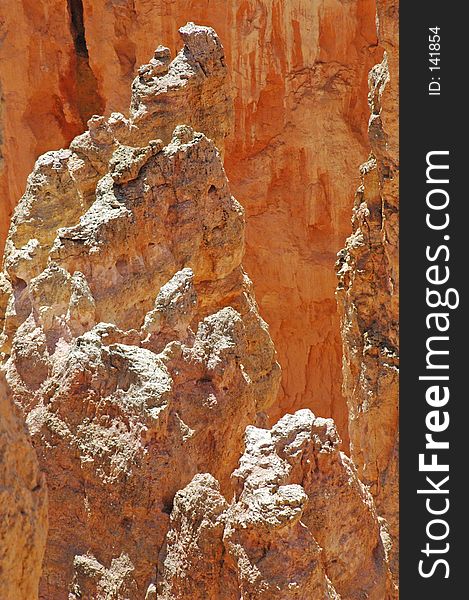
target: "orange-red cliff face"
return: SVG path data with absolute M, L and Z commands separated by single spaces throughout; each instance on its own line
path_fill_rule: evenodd
M 389 539 L 383 533 L 382 515 L 349 456 L 341 452 L 341 441 L 333 420 L 315 416 L 308 408 L 285 415 L 268 429 L 265 416 L 275 404 L 281 374 L 268 328 L 259 315 L 251 283 L 242 266 L 246 214 L 230 192 L 220 152 L 233 115 L 223 48 L 213 29 L 189 23 L 179 30 L 185 47 L 171 61 L 169 49 L 160 45 L 133 81 L 129 117 L 119 113 L 88 120 L 88 129 L 72 141 L 69 148 L 45 153 L 36 162 L 11 224 L 4 255 L 4 273 L 0 273 L 1 359 L 6 382 L 4 400 L 13 400 L 22 410 L 39 463 L 47 479 L 49 527 L 39 589 L 39 599 L 154 600 L 294 600 L 300 598 L 315 600 L 394 600 L 389 568 Z M 45 532 L 45 515 L 30 512 L 15 520 L 26 525 L 18 534 L 18 548 L 27 548 L 30 537 Z M 0 469 L 12 491 L 18 451 L 0 459 Z M 41 555 L 30 557 L 35 576 L 20 581 L 29 585 L 28 600 L 35 600 Z M 11 546 L 0 527 L 0 579 L 6 582 L 3 555 Z M 7 504 L 13 517 L 19 513 L 18 496 L 9 495 Z M 25 434 L 22 445 L 34 457 Z M 28 501 L 28 477 L 22 493 Z M 42 553 L 39 541 L 33 548 Z
M 39 598 L 138 598 L 167 600 L 250 596 L 253 600 L 307 598 L 392 600 L 396 598 L 398 511 L 398 126 L 398 10 L 393 0 L 219 2 L 60 0 L 15 3 L 6 0 L 0 9 L 0 167 L 2 238 L 36 154 L 57 145 L 70 148 L 48 152 L 37 160 L 8 232 L 0 281 L 0 478 L 6 499 L 0 509 L 0 597 L 35 599 L 40 575 Z M 175 57 L 177 26 L 189 19 L 214 25 L 225 43 L 226 54 L 214 30 L 191 23 L 179 30 L 185 47 Z M 250 273 L 283 366 L 282 391 L 277 355 L 243 267 Z M 334 295 L 334 259 L 348 236 L 338 261 L 338 316 Z M 27 434 L 13 400 L 21 409 L 29 430 Z M 338 431 L 351 445 L 341 447 Z
M 0 376 L 0 597 L 10 600 L 36 599 L 47 533 L 47 494 L 44 474 L 40 472 L 36 455 L 32 448 L 23 417 L 8 393 L 3 373 Z
M 371 70 L 369 80 L 370 119 L 369 124 L 370 156 L 360 169 L 362 182 L 356 193 L 352 219 L 353 231 L 339 257 L 338 264 L 339 285 L 337 294 L 344 351 L 343 379 L 349 414 L 350 451 L 362 481 L 367 484 L 375 500 L 378 512 L 386 521 L 385 528 L 390 542 L 389 554 L 394 575 L 398 574 L 397 542 L 399 523 L 398 464 L 399 440 L 399 220 L 398 85 L 399 81 L 398 6 L 396 1 L 378 1 L 378 35 L 385 52 L 384 59 Z
M 309 406 L 319 414 L 334 416 L 342 435 L 346 436 L 346 409 L 341 394 L 341 347 L 334 291 L 334 259 L 350 229 L 350 200 L 358 182 L 356 167 L 366 155 L 367 77 L 370 67 L 381 60 L 382 52 L 377 45 L 375 0 L 319 0 L 315 2 L 300 0 L 221 0 L 209 1 L 122 0 L 114 3 L 103 0 L 46 0 L 28 1 L 4 0 L 0 9 L 0 233 L 2 245 L 8 226 L 8 215 L 24 190 L 25 181 L 37 155 L 51 148 L 66 146 L 91 114 L 126 109 L 129 101 L 129 84 L 138 65 L 148 60 L 158 40 L 164 40 L 174 52 L 177 45 L 177 28 L 189 20 L 214 26 L 224 44 L 235 98 L 235 126 L 226 146 L 226 167 L 233 192 L 246 208 L 247 232 L 246 267 L 254 282 L 262 314 L 269 323 L 283 369 L 281 398 L 274 418 L 288 409 Z

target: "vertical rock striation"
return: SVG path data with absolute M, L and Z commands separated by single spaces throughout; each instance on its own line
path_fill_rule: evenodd
M 344 346 L 344 394 L 348 401 L 351 454 L 363 482 L 370 486 L 379 514 L 384 518 L 383 531 L 391 557 L 393 572 L 398 573 L 397 541 L 398 535 L 398 371 L 399 360 L 398 339 L 399 332 L 398 209 L 399 171 L 398 142 L 398 47 L 397 43 L 398 15 L 397 3 L 378 2 L 378 36 L 385 50 L 384 59 L 369 72 L 369 101 L 371 113 L 369 124 L 370 156 L 361 168 L 362 184 L 357 191 L 353 213 L 353 233 L 348 239 L 345 249 L 339 254 L 338 267 L 339 284 L 337 293 Z

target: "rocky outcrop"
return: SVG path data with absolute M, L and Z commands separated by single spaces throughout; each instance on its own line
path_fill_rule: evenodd
M 344 352 L 344 387 L 349 415 L 338 394 L 337 343 L 330 293 L 331 246 L 342 226 L 342 197 L 351 180 L 346 177 L 361 142 L 359 120 L 345 132 L 340 126 L 362 113 L 351 92 L 374 51 L 368 2 L 334 4 L 325 0 L 296 22 L 291 2 L 256 12 L 249 2 L 229 18 L 252 28 L 242 30 L 246 46 L 268 41 L 265 61 L 237 50 L 244 72 L 256 75 L 235 99 L 235 133 L 231 139 L 233 112 L 227 66 L 235 59 L 226 56 L 214 29 L 188 24 L 180 30 L 184 46 L 171 61 L 171 50 L 160 45 L 133 81 L 129 113 L 89 118 L 87 131 L 72 140 L 69 148 L 40 155 L 11 223 L 0 281 L 0 328 L 8 431 L 22 431 L 12 400 L 21 408 L 49 488 L 49 527 L 39 595 L 41 599 L 282 599 L 389 600 L 396 597 L 397 559 L 397 227 L 396 18 L 395 5 L 379 6 L 379 37 L 387 54 L 370 73 L 370 158 L 363 166 L 353 216 L 353 233 L 339 259 L 339 305 Z M 8 554 L 13 542 L 0 540 L 13 584 L 35 597 L 44 542 L 44 489 L 33 457 L 18 465 L 6 451 L 7 511 L 17 517 L 22 534 L 15 539 L 20 557 L 34 543 L 34 552 L 23 561 L 32 576 L 20 579 Z M 105 70 L 98 77 L 85 29 L 97 17 L 105 30 L 111 5 L 70 1 L 71 37 L 81 89 L 80 120 L 86 114 L 86 85 L 105 86 Z M 267 315 L 270 310 L 288 374 L 279 398 L 280 371 L 269 330 L 259 314 L 251 283 L 242 266 L 245 243 L 244 210 L 232 196 L 222 162 L 226 148 L 228 170 L 242 195 L 252 190 L 255 203 L 248 202 L 247 263 L 252 265 Z M 135 61 L 126 3 L 114 6 L 123 29 L 115 33 L 127 75 Z M 269 430 L 270 421 L 300 403 L 337 418 L 340 431 L 348 417 L 352 459 L 343 453 L 336 425 L 306 409 L 284 416 Z M 311 204 L 297 212 L 287 193 L 311 192 Z M 278 30 L 289 36 L 296 55 L 278 54 Z M 313 67 L 302 70 L 304 25 Z M 340 41 L 326 25 L 345 14 Z M 27 435 L 16 434 L 26 456 L 31 453 Z M 330 138 L 317 154 L 309 146 Z M 277 61 L 284 80 L 272 68 Z M 292 282 L 281 284 L 287 270 Z M 292 32 L 281 20 L 287 14 Z M 341 170 L 345 178 L 330 177 Z M 360 20 L 362 37 L 355 35 Z
M 369 80 L 370 88 L 369 99 L 371 114 L 369 122 L 370 156 L 361 168 L 362 184 L 356 194 L 353 215 L 353 232 L 339 256 L 338 267 L 339 284 L 337 293 L 344 347 L 344 394 L 348 401 L 351 455 L 357 467 L 360 478 L 371 488 L 379 514 L 384 517 L 383 530 L 396 578 L 398 571 L 397 541 L 398 537 L 398 406 L 399 327 L 398 214 L 399 167 L 398 142 L 398 47 L 397 43 L 398 13 L 397 3 L 378 3 L 378 30 L 380 42 L 386 51 L 383 61 L 371 70 Z
M 7 241 L 2 282 L 3 331 L 2 340 L 9 393 L 23 409 L 50 491 L 50 526 L 40 590 L 41 598 L 117 597 L 178 598 L 384 598 L 388 592 L 387 559 L 372 498 L 358 477 L 352 462 L 339 450 L 340 440 L 332 421 L 315 417 L 308 409 L 283 418 L 271 430 L 247 427 L 245 452 L 236 471 L 244 430 L 251 422 L 262 425 L 278 391 L 279 370 L 267 328 L 258 314 L 251 287 L 241 265 L 244 240 L 243 210 L 230 193 L 220 155 L 213 141 L 188 125 L 177 125 L 180 115 L 222 145 L 230 128 L 231 112 L 223 50 L 213 30 L 188 24 L 181 32 L 185 46 L 172 62 L 168 50 L 160 46 L 134 82 L 129 118 L 114 112 L 110 118 L 92 117 L 87 132 L 73 140 L 70 149 L 50 152 L 39 158 L 14 217 Z M 189 97 L 192 110 L 183 112 Z
M 343 438 L 347 438 L 347 410 L 341 394 L 341 344 L 334 292 L 336 284 L 333 268 L 336 254 L 350 231 L 350 199 L 359 182 L 356 168 L 366 155 L 367 75 L 371 66 L 382 59 L 375 28 L 376 0 L 341 2 L 334 0 L 197 0 L 139 0 L 112 2 L 105 0 L 2 0 L 0 8 L 0 98 L 0 154 L 5 157 L 0 169 L 0 247 L 8 229 L 8 213 L 22 195 L 26 179 L 38 155 L 52 148 L 67 147 L 92 115 L 128 110 L 130 84 L 139 66 L 151 56 L 157 40 L 165 40 L 174 55 L 179 43 L 178 28 L 189 20 L 213 26 L 223 42 L 234 96 L 235 114 L 233 133 L 227 140 L 226 167 L 232 191 L 247 210 L 245 265 L 253 281 L 262 314 L 270 326 L 284 372 L 275 418 L 308 405 L 313 412 L 334 417 Z
M 38 586 L 47 532 L 47 497 L 44 476 L 39 470 L 37 458 L 33 449 L 21 415 L 13 403 L 4 381 L 3 375 L 0 375 L 0 598 L 7 600 L 35 600 L 38 596 Z
M 226 91 L 226 69 L 220 42 L 212 29 L 189 24 L 181 31 L 185 46 L 170 64 L 167 51 L 160 47 L 135 80 L 129 120 L 120 114 L 90 119 L 88 131 L 74 140 L 69 149 L 46 153 L 38 159 L 25 193 L 16 210 L 6 245 L 3 280 L 4 330 L 2 337 L 6 374 L 11 395 L 22 408 L 49 488 L 49 531 L 40 590 L 40 598 L 143 598 L 154 586 L 158 556 L 165 537 L 174 496 L 198 473 L 211 471 L 227 494 L 232 472 L 241 454 L 244 429 L 250 423 L 263 424 L 266 412 L 277 396 L 280 373 L 267 327 L 259 316 L 250 283 L 241 266 L 244 246 L 244 212 L 231 195 L 219 151 L 209 138 L 186 125 L 178 125 L 173 132 L 159 125 L 158 111 L 164 111 L 166 122 L 175 124 L 185 97 L 208 103 L 186 115 L 194 125 L 222 143 L 231 119 L 231 103 Z
M 352 599 L 367 598 L 381 600 L 387 598 L 388 574 L 378 519 L 369 492 L 358 479 L 353 463 L 339 450 L 340 440 L 332 420 L 317 418 L 307 409 L 282 418 L 271 430 L 248 427 L 246 433 L 246 449 L 233 476 L 236 495 L 230 506 L 220 493 L 218 482 L 210 475 L 197 475 L 187 487 L 176 495 L 165 546 L 160 563 L 158 597 L 163 600 L 220 598 L 278 599 Z
M 180 600 L 188 598 L 210 600 L 218 600 L 222 598 L 239 598 L 236 570 L 228 562 L 223 540 L 223 535 L 226 524 L 228 503 L 220 491 L 220 483 L 211 474 L 197 474 L 187 486 L 176 494 L 170 518 L 169 528 L 161 554 L 159 564 L 157 595 L 158 600 Z

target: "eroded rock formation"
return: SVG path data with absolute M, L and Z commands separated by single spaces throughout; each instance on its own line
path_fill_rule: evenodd
M 383 529 L 396 577 L 398 572 L 397 542 L 398 536 L 398 449 L 399 445 L 398 420 L 399 313 L 398 226 L 399 172 L 398 137 L 398 4 L 393 2 L 378 2 L 378 30 L 380 42 L 386 51 L 383 61 L 371 70 L 369 80 L 369 101 L 371 113 L 369 123 L 370 157 L 361 167 L 362 183 L 357 192 L 353 212 L 353 232 L 339 256 L 338 267 L 338 302 L 341 319 L 341 330 L 344 343 L 344 392 L 349 408 L 349 426 L 352 456 L 362 481 L 368 485 L 375 499 L 379 514 L 384 517 Z
M 7 600 L 36 600 L 47 533 L 47 496 L 44 476 L 39 470 L 37 458 L 33 449 L 22 417 L 7 390 L 3 374 L 0 374 L 0 598 Z
M 176 126 L 173 133 L 159 124 L 159 111 L 173 127 L 186 100 L 205 104 L 184 116 L 221 143 L 232 116 L 222 48 L 213 30 L 189 24 L 181 31 L 185 46 L 171 63 L 161 47 L 135 80 L 129 120 L 117 113 L 109 119 L 91 118 L 88 131 L 74 140 L 70 148 L 40 156 L 13 219 L 5 251 L 4 334 L 5 369 L 11 395 L 22 408 L 48 484 L 50 525 L 41 583 L 41 598 L 109 598 L 143 598 L 148 587 L 154 584 L 158 554 L 163 542 L 174 495 L 198 473 L 211 471 L 225 491 L 240 455 L 244 430 L 249 423 L 263 423 L 264 413 L 276 398 L 280 372 L 266 325 L 259 316 L 250 283 L 241 266 L 244 244 L 244 215 L 241 207 L 231 195 L 219 152 L 213 142 L 187 125 Z
M 246 449 L 233 476 L 236 495 L 230 506 L 221 494 L 218 483 L 211 475 L 197 475 L 187 487 L 176 495 L 166 542 L 160 564 L 159 598 L 166 600 L 215 598 L 278 599 L 352 599 L 367 598 L 381 600 L 387 598 L 388 572 L 378 519 L 369 492 L 358 479 L 353 463 L 339 450 L 340 440 L 332 420 L 317 418 L 307 409 L 293 415 L 287 414 L 271 430 L 248 427 L 246 433 Z
M 279 391 L 280 371 L 267 326 L 259 315 L 250 281 L 243 269 L 244 211 L 230 193 L 220 151 L 231 126 L 232 112 L 223 47 L 212 29 L 189 24 L 180 31 L 185 45 L 172 62 L 166 48 L 158 47 L 152 60 L 141 68 L 133 84 L 129 116 L 120 113 L 90 119 L 87 131 L 73 140 L 69 149 L 49 152 L 39 158 L 11 223 L 0 282 L 1 339 L 8 398 L 21 406 L 48 486 L 50 523 L 39 593 L 41 600 L 76 599 L 282 599 L 385 600 L 394 596 L 388 570 L 388 540 L 373 498 L 358 476 L 369 477 L 360 462 L 360 473 L 340 448 L 340 438 L 333 420 L 318 418 L 308 409 L 284 416 L 271 429 L 265 428 Z
M 233 134 L 227 139 L 226 166 L 232 191 L 245 208 L 247 217 L 245 266 L 254 283 L 262 315 L 269 324 L 284 372 L 276 416 L 308 406 L 314 413 L 333 416 L 343 438 L 347 438 L 347 410 L 341 394 L 341 344 L 334 292 L 336 284 L 333 268 L 336 254 L 350 232 L 350 199 L 359 182 L 357 169 L 367 151 L 366 126 L 368 111 L 366 100 L 368 70 L 381 59 L 382 49 L 376 44 L 376 0 L 242 0 L 122 0 L 114 3 L 107 0 L 2 0 L 0 9 L 0 153 L 5 159 L 0 165 L 0 247 L 8 229 L 8 213 L 22 195 L 26 179 L 38 155 L 52 148 L 66 147 L 91 115 L 128 110 L 130 84 L 140 64 L 147 61 L 157 40 L 164 40 L 174 54 L 179 42 L 178 28 L 189 20 L 214 26 L 224 44 L 234 97 L 235 115 Z

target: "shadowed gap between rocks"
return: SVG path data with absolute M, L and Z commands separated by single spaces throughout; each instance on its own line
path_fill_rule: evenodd
M 98 91 L 98 83 L 89 62 L 89 53 L 86 40 L 85 24 L 83 3 L 82 0 L 67 0 L 68 8 L 70 16 L 70 26 L 76 54 L 76 77 L 77 99 L 77 107 L 84 126 L 89 118 L 95 114 L 104 114 L 105 103 Z

